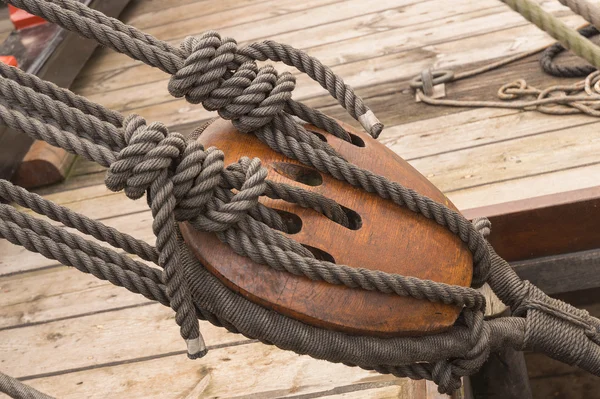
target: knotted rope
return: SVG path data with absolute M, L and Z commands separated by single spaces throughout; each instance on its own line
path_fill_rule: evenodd
M 528 293 L 510 267 L 493 253 L 484 236 L 490 233 L 489 221 L 479 220 L 473 224 L 458 213 L 397 183 L 347 162 L 333 148 L 295 122 L 294 115 L 346 140 L 351 138 L 336 121 L 290 98 L 295 83 L 291 74 L 278 74 L 271 65 L 258 68 L 255 61 L 274 60 L 295 66 L 323 85 L 374 138 L 383 127 L 348 85 L 317 60 L 292 47 L 268 41 L 237 48 L 235 42 L 210 31 L 198 38 L 187 38 L 178 49 L 71 0 L 12 0 L 8 2 L 171 74 L 169 92 L 217 112 L 243 132 L 252 133 L 275 150 L 352 185 L 381 196 L 437 222 L 458 236 L 474 255 L 472 287 L 462 287 L 320 261 L 298 243 L 284 235 L 287 226 L 276 212 L 258 203 L 262 194 L 311 208 L 342 224 L 349 222 L 339 204 L 328 198 L 297 188 L 269 181 L 258 159 L 244 158 L 226 167 L 222 152 L 214 148 L 204 149 L 196 140 L 188 141 L 159 123 L 148 123 L 138 115 L 124 116 L 16 69 L 0 64 L 0 120 L 7 125 L 109 167 L 105 182 L 111 190 L 122 190 L 133 200 L 146 195 L 154 218 L 155 248 L 1 180 L 0 196 L 160 265 L 161 272 L 52 225 L 19 212 L 6 205 L 0 205 L 0 235 L 9 241 L 173 307 L 191 358 L 202 357 L 207 351 L 198 327 L 198 318 L 300 353 L 401 376 L 432 379 L 444 393 L 460 387 L 460 378 L 479 369 L 492 349 L 507 345 L 521 349 L 537 345 L 545 337 L 527 335 L 524 329 L 530 325 L 529 316 L 486 322 L 483 317 L 485 298 L 475 289 L 488 280 L 501 299 L 516 297 L 527 305 Z M 379 338 L 350 336 L 309 326 L 265 309 L 228 290 L 191 255 L 183 243 L 176 224 L 186 220 L 196 229 L 214 232 L 235 251 L 269 267 L 329 283 L 417 298 L 462 307 L 461 317 L 450 331 L 426 337 Z M 597 320 L 581 317 L 565 326 L 587 334 L 574 334 L 540 347 L 552 354 L 551 345 L 584 345 L 596 351 Z M 573 360 L 585 368 L 596 373 L 599 361 L 585 352 Z M 552 317 L 564 313 L 570 309 L 554 307 Z M 568 354 L 561 359 L 572 362 Z
M 461 107 L 483 107 L 528 110 L 533 110 L 547 114 L 558 115 L 585 114 L 596 117 L 600 116 L 600 73 L 596 71 L 587 76 L 584 80 L 568 85 L 554 85 L 541 89 L 531 86 L 523 79 L 519 79 L 501 86 L 496 95 L 502 101 L 476 100 L 459 100 L 439 98 L 434 98 L 425 92 L 427 86 L 435 83 L 435 79 L 431 79 L 432 74 L 422 74 L 425 84 L 415 81 L 414 85 L 418 98 L 423 102 L 430 105 Z

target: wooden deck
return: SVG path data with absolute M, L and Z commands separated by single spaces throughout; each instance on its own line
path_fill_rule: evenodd
M 437 108 L 415 103 L 407 82 L 429 65 L 460 70 L 552 43 L 550 38 L 497 0 L 380 0 L 367 3 L 363 0 L 170 0 L 133 0 L 124 15 L 124 20 L 164 40 L 178 44 L 184 37 L 213 29 L 242 43 L 269 38 L 301 48 L 322 60 L 352 85 L 387 127 L 380 139 L 441 188 L 461 210 L 598 185 L 600 172 L 600 126 L 597 119 L 586 116 L 551 117 L 534 112 L 492 109 Z M 326 363 L 257 343 L 203 323 L 202 328 L 211 351 L 207 357 L 197 361 L 187 360 L 172 310 L 0 240 L 0 369 L 47 393 L 62 398 L 105 397 L 150 398 L 405 398 L 421 385 L 363 370 Z M 167 124 L 171 131 L 189 132 L 212 115 L 201 108 L 168 96 L 166 74 L 104 49 L 98 51 L 75 82 L 74 91 L 106 106 Z M 121 194 L 110 193 L 103 185 L 103 168 L 79 159 L 65 183 L 39 191 L 48 198 L 152 243 L 151 216 L 144 200 L 133 202 Z M 535 397 L 600 397 L 599 381 L 535 355 L 530 357 L 532 382 Z M 534 56 L 508 67 L 447 86 L 451 98 L 492 99 L 501 84 L 523 77 L 535 85 L 546 86 L 558 81 L 541 73 Z M 322 89 L 300 73 L 294 97 L 348 122 L 349 118 Z M 543 1 L 543 6 L 574 28 L 584 22 L 556 1 Z M 552 377 L 561 383 L 549 384 Z

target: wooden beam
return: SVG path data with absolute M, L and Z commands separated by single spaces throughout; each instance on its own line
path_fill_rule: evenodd
M 462 211 L 467 218 L 488 217 L 492 223 L 492 231 L 490 241 L 500 256 L 509 261 L 519 261 L 548 256 L 564 254 L 600 248 L 600 186 L 554 194 Z
M 600 186 L 544 196 L 462 211 L 467 218 L 488 217 L 492 223 L 492 231 L 490 241 L 498 253 L 509 261 L 521 278 L 529 280 L 548 294 L 554 294 L 600 287 L 600 203 Z
M 584 251 L 546 257 L 511 263 L 511 265 L 522 279 L 528 280 L 548 294 L 554 295 L 554 294 L 598 288 L 600 287 L 600 249 Z

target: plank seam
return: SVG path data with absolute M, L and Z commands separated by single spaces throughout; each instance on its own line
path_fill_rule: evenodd
M 355 392 L 392 386 L 397 386 L 402 385 L 403 379 L 399 379 L 392 381 L 373 382 L 367 383 L 362 383 L 340 386 L 328 390 L 305 394 L 286 396 L 283 398 L 290 399 L 310 399 L 333 395 L 337 395 Z M 257 399 L 261 396 L 254 396 L 247 399 L 255 398 Z
M 397 52 L 393 52 L 382 55 L 352 60 L 336 64 L 328 64 L 328 67 L 337 67 L 364 61 L 368 61 L 382 57 L 397 54 L 401 54 L 434 45 L 445 44 L 471 37 L 476 37 L 483 34 L 495 33 L 501 31 L 528 25 L 524 23 L 506 28 L 501 28 L 497 30 L 486 31 L 485 33 L 474 35 L 466 34 L 443 40 L 433 41 L 421 46 L 409 47 Z M 129 88 L 134 88 L 149 84 L 163 81 L 167 82 L 169 78 L 165 78 L 117 88 L 105 91 L 89 92 L 85 92 L 86 96 L 102 94 L 108 93 Z M 115 71 L 120 73 L 135 67 L 139 67 L 145 65 L 137 61 L 136 63 L 128 66 L 112 70 L 108 70 L 84 76 L 90 76 L 100 75 L 105 76 L 108 72 Z M 348 39 L 342 39 L 327 43 L 326 45 L 333 45 L 381 33 L 381 31 L 376 31 L 364 35 L 355 37 Z M 358 16 L 351 17 L 337 20 L 321 26 L 325 26 L 369 15 L 376 14 L 391 10 L 390 9 L 379 11 Z M 472 13 L 501 8 L 501 6 L 493 6 L 473 11 L 460 13 L 452 16 L 449 18 L 454 18 Z M 415 23 L 388 30 L 390 34 L 397 30 L 408 28 L 422 23 Z M 306 27 L 279 33 L 282 34 L 287 34 L 306 30 Z M 325 45 L 321 44 L 299 49 L 307 52 L 314 48 L 320 47 Z M 449 17 L 441 17 L 428 21 L 428 23 L 434 23 L 441 20 L 448 19 Z M 269 36 L 247 41 L 250 42 L 257 42 L 268 39 Z M 174 101 L 172 100 L 156 103 L 151 105 L 158 105 Z M 123 111 L 137 109 L 142 107 L 128 109 L 123 107 Z M 404 7 L 416 4 L 419 2 L 406 4 Z M 293 75 L 301 75 L 301 72 L 295 71 Z M 173 39 L 173 40 L 184 39 L 182 38 Z M 231 27 L 223 27 L 222 29 Z M 328 96 L 324 93 L 323 96 Z
M 142 303 L 107 309 L 100 310 L 77 314 L 68 316 L 51 319 L 19 324 L 8 326 L 0 327 L 0 332 L 3 331 L 37 326 L 45 324 L 79 318 L 101 314 L 119 311 L 128 309 L 141 307 L 151 305 L 155 305 L 158 303 L 150 301 Z
M 112 367 L 129 364 L 137 363 L 164 358 L 168 357 L 185 355 L 188 350 L 181 350 L 148 356 L 109 362 L 93 365 L 80 367 L 30 375 L 16 378 L 20 381 L 27 381 L 36 379 L 52 377 L 90 370 Z M 212 350 L 222 349 L 232 347 L 257 343 L 261 343 L 257 340 L 246 339 L 212 346 L 207 346 L 207 349 Z

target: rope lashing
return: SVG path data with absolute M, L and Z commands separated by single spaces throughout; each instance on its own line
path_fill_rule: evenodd
M 215 171 L 223 170 L 222 159 L 218 151 L 205 153 L 193 142 L 187 144 L 176 134 L 169 135 L 163 125 L 156 124 L 146 125 L 140 117 L 118 118 L 126 146 L 118 154 L 108 148 L 117 147 L 112 143 L 104 143 L 101 136 L 94 136 L 95 146 L 90 140 L 78 137 L 73 133 L 91 134 L 81 127 L 93 125 L 84 122 L 86 117 L 95 122 L 100 123 L 97 117 L 63 107 L 55 107 L 65 114 L 56 115 L 53 123 L 43 124 L 12 109 L 5 121 L 34 135 L 58 143 L 62 140 L 75 152 L 111 167 L 107 179 L 108 186 L 114 189 L 124 188 L 127 194 L 133 198 L 139 198 L 150 185 L 151 203 L 155 217 L 154 231 L 159 236 L 172 237 L 171 224 L 168 218 L 171 212 L 178 214 L 177 203 L 183 203 L 190 219 L 195 208 L 201 208 L 190 196 L 204 196 L 216 187 Z M 329 264 L 326 270 L 304 248 L 276 233 L 272 232 L 250 218 L 240 225 L 240 231 L 224 231 L 221 238 L 231 244 L 236 252 L 253 255 L 256 261 L 315 279 L 323 279 L 332 283 L 379 290 L 444 302 L 481 308 L 482 303 L 477 294 L 464 293 L 464 288 L 439 286 L 416 279 L 391 276 Z M 469 233 L 470 223 L 461 219 L 457 213 L 445 209 L 412 191 L 348 164 L 339 156 L 330 156 L 328 151 L 312 147 L 304 141 L 295 146 L 289 144 L 289 138 L 280 131 L 287 128 L 293 135 L 303 131 L 283 115 L 278 115 L 271 130 L 276 138 L 274 145 L 281 145 L 283 151 L 351 183 L 376 192 L 444 224 L 465 240 L 474 251 L 477 262 L 485 265 L 485 251 L 481 252 L 481 239 L 477 233 Z M 308 205 L 318 209 L 331 209 L 326 214 L 343 213 L 337 204 L 314 195 L 302 195 L 302 190 L 297 189 L 286 191 L 286 185 L 267 184 L 278 197 Z M 26 87 L 15 99 L 20 101 L 11 107 L 24 106 L 44 95 L 42 103 L 53 105 L 50 95 L 37 93 Z M 176 264 L 177 255 L 159 249 L 170 245 L 168 240 L 157 238 L 157 247 L 162 256 L 157 260 L 168 271 L 171 264 Z M 185 293 L 182 283 L 171 272 L 165 279 L 168 297 L 174 297 L 176 292 Z M 176 320 L 181 323 L 183 336 L 194 336 L 195 327 L 182 316 Z M 475 285 L 485 280 L 485 267 L 476 267 Z M 171 300 L 171 305 L 180 309 L 186 306 L 183 294 Z M 64 125 L 74 132 L 66 136 L 53 125 Z M 197 227 L 222 231 L 223 227 L 207 227 L 197 220 L 191 222 Z M 167 170 L 176 170 L 171 176 L 172 184 L 163 181 Z M 222 194 L 218 201 L 230 201 L 226 194 Z M 178 194 L 171 198 L 169 193 L 161 190 L 169 190 Z M 191 181 L 197 181 L 200 187 L 189 186 Z M 71 113 L 75 113 L 79 119 L 72 121 Z M 36 79 L 29 78 L 30 85 L 35 85 Z M 257 253 L 253 246 L 259 246 L 263 250 Z M 211 166 L 215 162 L 222 162 L 215 169 Z M 11 71 L 3 75 L 17 74 L 21 72 Z M 239 171 L 237 188 L 241 188 Z M 260 245 L 261 240 L 266 240 L 267 245 Z M 251 244 L 245 247 L 239 242 Z M 8 67 L 0 66 L 0 71 Z
M 234 41 L 209 32 L 199 38 L 185 40 L 179 49 L 71 0 L 12 0 L 8 2 L 173 75 L 169 87 L 172 93 L 212 109 L 244 131 L 253 134 L 275 150 L 359 188 L 374 193 L 442 225 L 460 238 L 473 254 L 473 288 L 487 281 L 498 296 L 515 310 L 527 308 L 526 316 L 484 321 L 485 298 L 474 289 L 320 261 L 298 243 L 279 232 L 287 229 L 280 216 L 257 201 L 262 194 L 313 209 L 341 223 L 348 223 L 339 204 L 320 195 L 267 180 L 259 160 L 246 158 L 226 167 L 223 152 L 170 132 L 161 123 L 148 123 L 138 115 L 123 116 L 16 69 L 0 64 L 0 120 L 7 125 L 110 168 L 105 181 L 112 190 L 123 190 L 131 199 L 146 196 L 154 218 L 155 248 L 0 180 L 0 196 L 160 265 L 162 272 L 110 250 L 4 205 L 0 208 L 0 237 L 173 307 L 191 358 L 201 357 L 207 352 L 198 325 L 198 318 L 277 346 L 323 359 L 418 379 L 426 378 L 437 382 L 440 392 L 450 392 L 460 386 L 460 378 L 477 371 L 493 350 L 509 345 L 517 349 L 540 348 L 553 357 L 556 346 L 585 348 L 574 355 L 560 351 L 560 359 L 599 374 L 600 362 L 596 319 L 579 315 L 575 320 L 564 317 L 570 309 L 550 304 L 543 309 L 539 304 L 549 302 L 542 293 L 527 289 L 507 263 L 497 256 L 484 238 L 490 231 L 489 221 L 478 220 L 473 223 L 449 208 L 385 178 L 347 162 L 332 147 L 304 129 L 292 116 L 308 121 L 347 141 L 351 137 L 332 119 L 290 98 L 295 84 L 290 74 L 277 74 L 271 66 L 258 68 L 254 61 L 274 60 L 295 66 L 325 87 L 374 138 L 381 132 L 382 126 L 349 86 L 317 60 L 292 47 L 268 41 L 238 48 Z M 431 336 L 387 338 L 352 336 L 307 325 L 256 305 L 229 290 L 188 252 L 175 222 L 188 221 L 194 228 L 214 232 L 236 252 L 273 268 L 327 282 L 458 306 L 463 310 L 455 325 L 448 331 Z M 538 310 L 548 316 L 530 318 Z M 556 327 L 549 337 L 546 326 Z M 559 316 L 562 323 L 550 323 Z

